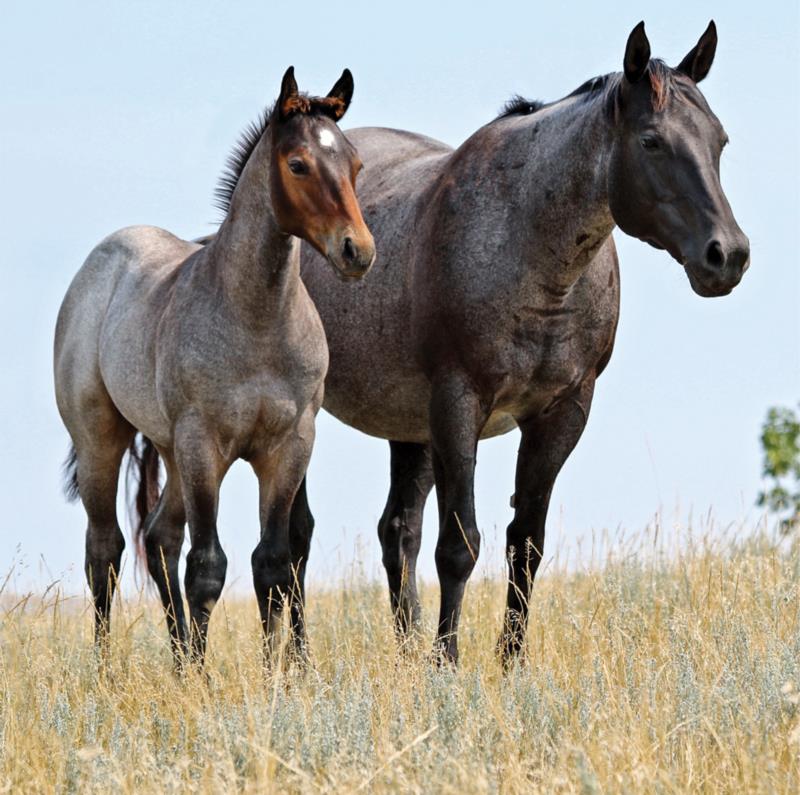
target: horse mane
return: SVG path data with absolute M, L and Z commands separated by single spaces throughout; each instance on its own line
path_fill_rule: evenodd
M 228 157 L 214 192 L 214 205 L 226 216 L 230 208 L 235 189 L 250 157 L 269 126 L 275 105 L 270 105 L 261 111 L 255 121 L 250 122 L 240 134 Z M 283 112 L 286 117 L 295 115 L 326 116 L 337 120 L 344 111 L 344 103 L 339 97 L 317 97 L 304 94 L 298 94 L 290 99 Z
M 214 205 L 226 216 L 230 208 L 235 189 L 249 159 L 269 125 L 273 107 L 269 106 L 263 109 L 255 121 L 251 121 L 240 134 L 226 161 L 224 168 L 214 192 Z
M 502 108 L 495 120 L 516 116 L 529 115 L 566 99 L 581 96 L 588 101 L 602 96 L 609 111 L 614 112 L 618 106 L 621 81 L 621 73 L 611 73 L 589 79 L 563 98 L 550 103 L 527 99 L 519 95 L 514 95 Z M 648 65 L 647 74 L 650 82 L 654 111 L 662 110 L 666 105 L 671 90 L 676 81 L 676 72 L 660 59 L 651 59 Z
M 520 115 L 528 115 L 537 111 L 547 104 L 541 101 L 528 99 L 516 93 L 504 104 L 496 119 Z

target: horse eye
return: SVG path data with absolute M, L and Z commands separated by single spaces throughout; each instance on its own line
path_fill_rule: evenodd
M 659 148 L 659 143 L 656 137 L 650 136 L 643 136 L 640 138 L 640 142 L 643 148 L 648 151 L 652 151 Z
M 288 161 L 288 165 L 290 170 L 293 174 L 300 175 L 307 174 L 309 170 L 307 164 L 303 161 L 299 159 L 295 158 Z

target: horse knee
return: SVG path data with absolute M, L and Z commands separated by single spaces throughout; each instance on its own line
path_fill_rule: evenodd
M 287 595 L 292 582 L 291 560 L 288 551 L 270 549 L 259 544 L 252 554 L 251 561 L 255 588 L 260 598 L 269 598 L 273 600 L 280 600 Z
M 224 586 L 227 567 L 227 559 L 221 547 L 217 545 L 207 549 L 200 549 L 194 548 L 188 553 L 187 558 L 185 581 L 186 595 L 191 607 L 201 607 L 209 613 L 217 601 Z
M 91 524 L 86 535 L 85 573 L 90 586 L 95 591 L 99 588 L 105 588 L 112 569 L 115 577 L 119 575 L 121 557 L 125 547 L 125 539 L 117 524 L 103 529 Z
M 104 527 L 99 527 L 94 524 L 90 524 L 86 536 L 86 553 L 87 559 L 106 560 L 110 562 L 119 561 L 125 546 L 125 539 L 119 527 L 115 524 Z
M 435 555 L 436 565 L 440 578 L 446 578 L 458 581 L 465 581 L 470 575 L 477 561 L 480 549 L 480 534 L 477 528 L 466 526 L 458 526 L 450 537 L 452 540 L 445 541 L 441 539 L 437 545 Z

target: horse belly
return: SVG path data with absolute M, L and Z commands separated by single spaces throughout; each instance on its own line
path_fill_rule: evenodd
M 411 309 L 404 293 L 402 268 L 388 256 L 378 257 L 372 271 L 359 283 L 342 283 L 319 256 L 304 247 L 303 260 L 303 281 L 316 306 L 324 326 L 329 350 L 329 366 L 325 384 L 324 408 L 343 422 L 372 436 L 399 441 L 428 441 L 428 409 L 431 385 L 417 364 L 410 324 Z
M 344 365 L 340 368 L 332 366 L 325 384 L 324 408 L 339 420 L 369 435 L 390 440 L 409 442 L 427 442 L 429 438 L 428 407 L 430 400 L 430 386 L 427 380 L 421 373 L 412 378 L 393 377 L 385 381 L 378 368 L 371 371 L 369 365 L 363 368 L 362 377 L 353 378 L 354 367 Z

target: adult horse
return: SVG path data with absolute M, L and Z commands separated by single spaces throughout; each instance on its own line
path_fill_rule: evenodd
M 233 155 L 217 195 L 227 214 L 215 239 L 205 248 L 153 227 L 131 227 L 112 234 L 93 250 L 70 286 L 59 313 L 55 338 L 55 384 L 58 407 L 74 444 L 69 475 L 75 497 L 79 495 L 87 512 L 86 573 L 94 599 L 97 643 L 104 639 L 124 542 L 116 517 L 117 482 L 122 457 L 140 432 L 145 438 L 139 504 L 143 515 L 158 484 L 158 455 L 164 460 L 166 485 L 143 528 L 148 569 L 156 581 L 165 610 L 176 663 L 189 651 L 198 662 L 203 662 L 209 618 L 225 582 L 226 560 L 216 531 L 220 482 L 236 458 L 249 460 L 259 480 L 261 539 L 252 557 L 254 581 L 266 640 L 273 642 L 284 599 L 293 587 L 288 514 L 309 460 L 328 358 L 323 325 L 299 277 L 299 237 L 313 245 L 343 277 L 362 277 L 374 259 L 374 242 L 364 222 L 354 191 L 360 160 L 337 126 L 352 100 L 353 80 L 347 69 L 324 99 L 299 94 L 291 66 L 284 76 L 279 99 L 243 137 Z M 188 634 L 177 568 L 187 520 L 192 540 L 184 577 L 191 625 Z
M 435 480 L 441 522 L 435 558 L 442 591 L 436 644 L 444 659 L 457 660 L 457 630 L 464 588 L 479 552 L 480 538 L 474 514 L 473 481 L 478 440 L 520 428 L 513 519 L 507 530 L 508 592 L 500 648 L 507 662 L 522 648 L 532 583 L 541 558 L 548 504 L 555 477 L 580 437 L 588 417 L 595 381 L 611 357 L 618 317 L 619 285 L 617 258 L 611 234 L 614 226 L 671 254 L 683 266 L 694 291 L 702 296 L 724 296 L 738 284 L 749 262 L 749 243 L 734 219 L 719 182 L 719 159 L 727 137 L 698 88 L 713 62 L 717 39 L 713 22 L 676 69 L 652 59 L 643 23 L 636 26 L 628 38 L 621 73 L 590 80 L 564 99 L 548 104 L 516 99 L 457 149 L 409 132 L 372 128 L 347 131 L 367 166 L 358 193 L 380 254 L 374 275 L 349 291 L 324 272 L 312 250 L 303 246 L 301 274 L 325 325 L 331 356 L 324 405 L 335 417 L 369 434 L 391 440 L 391 490 L 378 528 L 398 631 L 402 637 L 419 619 L 415 572 L 424 502 Z M 307 549 L 312 523 L 302 487 L 293 514 L 292 535 Z

